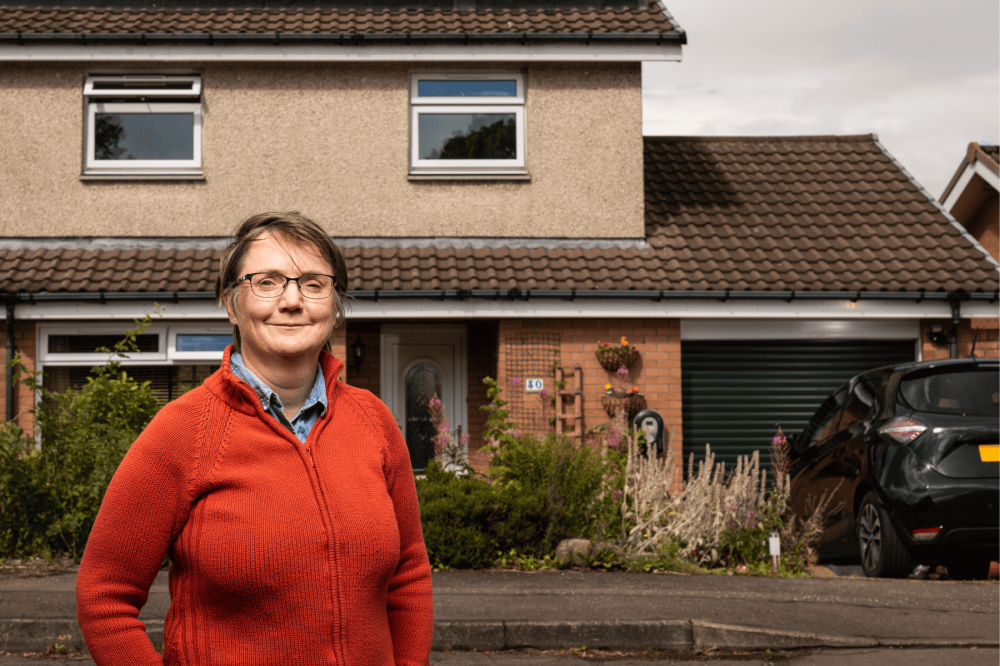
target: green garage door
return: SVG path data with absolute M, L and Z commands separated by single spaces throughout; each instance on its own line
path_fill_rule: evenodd
M 689 455 L 694 452 L 696 460 L 704 458 L 705 444 L 710 444 L 717 461 L 726 461 L 728 470 L 738 457 L 759 448 L 763 465 L 769 461 L 768 451 L 779 422 L 786 435 L 800 432 L 823 400 L 842 383 L 857 374 L 879 366 L 914 361 L 915 341 L 797 341 L 682 341 L 683 442 L 685 474 Z

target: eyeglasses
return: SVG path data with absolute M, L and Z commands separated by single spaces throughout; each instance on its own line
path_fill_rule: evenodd
M 306 274 L 294 279 L 277 273 L 267 272 L 247 274 L 237 279 L 234 283 L 235 285 L 248 280 L 254 295 L 263 298 L 276 298 L 282 295 L 290 282 L 297 282 L 300 294 L 304 297 L 311 299 L 326 299 L 332 294 L 336 280 L 335 276 L 320 274 Z

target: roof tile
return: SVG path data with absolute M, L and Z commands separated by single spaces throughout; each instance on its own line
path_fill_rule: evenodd
M 593 32 L 627 34 L 680 33 L 656 3 L 644 8 L 567 9 L 555 10 L 502 10 L 452 11 L 425 9 L 400 10 L 276 9 L 269 10 L 191 9 L 116 9 L 96 8 L 50 9 L 0 8 L 0 33 L 47 34 L 209 34 L 219 35 L 267 33 L 300 34 L 497 34 L 530 33 L 583 34 Z

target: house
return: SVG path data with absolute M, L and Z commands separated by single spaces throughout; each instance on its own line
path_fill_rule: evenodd
M 659 2 L 611 6 L 564 0 L 551 6 L 476 0 L 459 5 L 426 2 L 418 9 L 356 9 L 331 0 L 314 9 L 197 10 L 180 1 L 176 9 L 70 9 L 49 1 L 43 9 L 0 8 L 0 103 L 13 126 L 0 152 L 6 189 L 0 200 L 0 293 L 5 301 L 8 354 L 18 351 L 56 387 L 74 385 L 101 356 L 91 351 L 158 306 L 163 306 L 128 369 L 170 399 L 214 370 L 232 330 L 212 299 L 219 250 L 240 218 L 265 209 L 299 209 L 324 225 L 346 253 L 354 303 L 333 348 L 347 363 L 345 380 L 378 394 L 398 418 L 418 469 L 430 454 L 425 400 L 436 391 L 442 398 L 454 428 L 470 435 L 470 452 L 482 445 L 487 375 L 498 378 L 520 426 L 531 428 L 555 416 L 560 427 L 581 437 L 608 419 L 600 400 L 612 375 L 596 361 L 597 343 L 626 337 L 640 354 L 627 379 L 664 418 L 669 446 L 677 454 L 700 451 L 708 441 L 726 459 L 768 443 L 779 420 L 787 429 L 803 422 L 829 390 L 852 374 L 884 362 L 957 354 L 997 355 L 998 265 L 873 137 L 645 137 L 641 133 L 641 61 L 679 59 L 686 36 Z M 8 393 L 8 416 L 28 427 L 32 395 Z M 541 387 L 559 394 L 554 406 L 540 398 Z
M 945 208 L 974 238 L 988 250 L 994 259 L 1000 259 L 1000 162 L 1000 145 L 981 145 L 975 142 L 970 142 L 965 157 L 939 199 Z

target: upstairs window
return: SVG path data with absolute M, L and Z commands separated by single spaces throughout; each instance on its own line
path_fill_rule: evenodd
M 412 175 L 451 175 L 481 176 L 525 175 L 525 101 L 524 78 L 522 74 L 443 74 L 425 73 L 413 75 L 411 81 L 411 150 L 410 165 Z
M 95 75 L 87 78 L 84 91 L 86 101 L 84 178 L 201 178 L 203 109 L 201 104 L 202 84 L 200 76 L 156 75 Z

